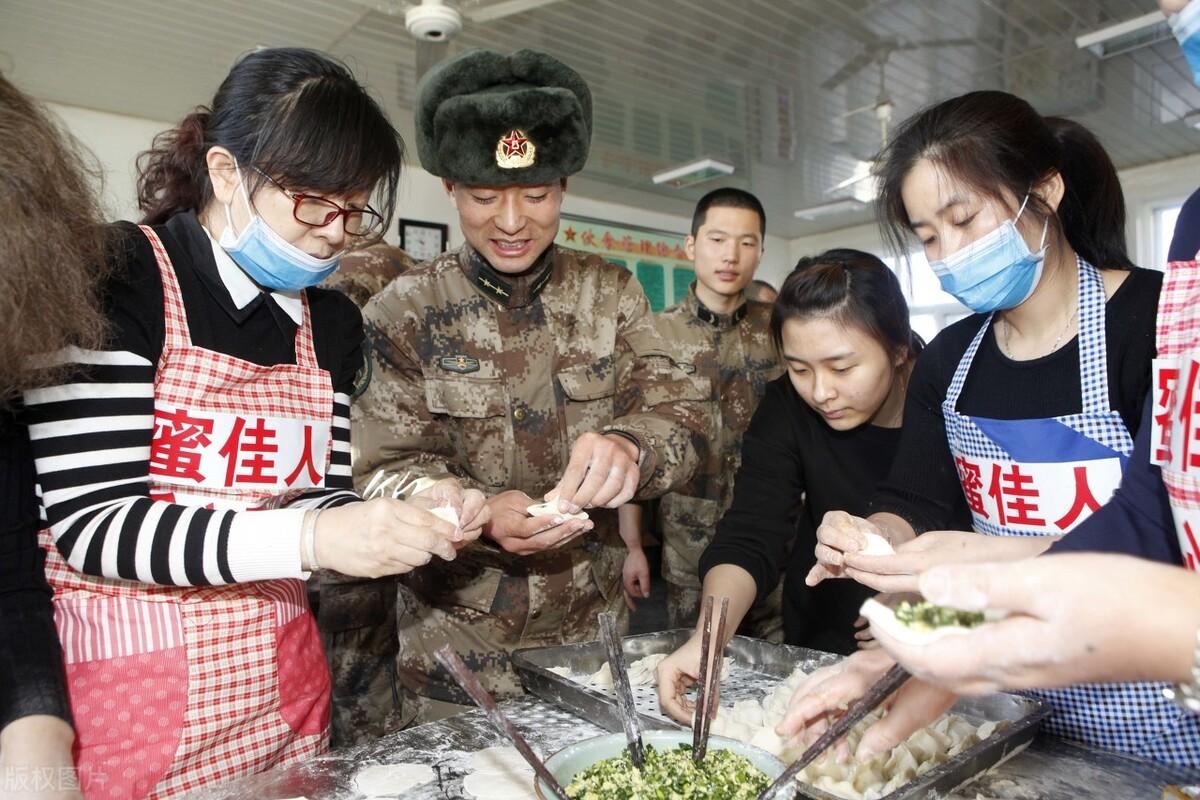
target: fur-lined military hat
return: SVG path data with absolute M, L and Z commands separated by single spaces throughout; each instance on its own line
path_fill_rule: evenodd
M 417 149 L 421 165 L 430 173 L 454 182 L 480 186 L 540 185 L 550 183 L 581 170 L 586 163 L 592 131 L 591 93 L 579 73 L 546 53 L 524 49 L 507 56 L 489 50 L 472 50 L 438 64 L 423 77 L 417 89 L 415 122 Z

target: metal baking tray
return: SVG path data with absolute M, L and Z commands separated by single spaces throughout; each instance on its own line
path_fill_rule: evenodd
M 886 796 L 883 800 L 911 800 L 947 794 L 1021 751 L 1030 743 L 1050 709 L 1043 702 L 1018 695 L 996 694 L 961 699 L 951 711 L 977 724 L 989 721 L 1010 723 L 1001 730 Z M 575 678 L 595 673 L 607 660 L 599 641 L 519 650 L 512 654 L 513 664 L 527 691 L 612 732 L 623 730 L 614 697 Z M 838 662 L 842 656 L 800 647 L 779 645 L 736 635 L 724 653 L 733 660 L 729 675 L 721 681 L 721 705 L 731 705 L 741 699 L 758 699 L 799 666 L 807 672 Z M 678 629 L 624 638 L 623 649 L 628 663 L 653 654 L 673 652 L 691 636 L 692 629 Z M 677 729 L 684 728 L 660 712 L 655 686 L 634 687 L 635 701 L 643 729 Z M 827 792 L 797 782 L 798 795 L 819 800 L 842 800 Z M 550 671 L 551 667 L 570 667 L 574 677 L 566 678 Z

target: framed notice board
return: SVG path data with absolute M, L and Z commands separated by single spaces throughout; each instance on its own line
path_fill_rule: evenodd
M 562 214 L 556 244 L 599 255 L 608 261 L 631 271 L 640 282 L 653 310 L 659 311 L 676 303 L 685 296 L 694 277 L 694 272 L 684 250 L 685 236 L 676 233 L 613 223 L 581 216 Z

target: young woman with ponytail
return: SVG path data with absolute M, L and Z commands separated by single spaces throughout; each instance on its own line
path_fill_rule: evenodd
M 487 521 L 481 493 L 463 491 L 452 478 L 434 485 L 427 496 L 457 511 L 459 527 L 430 513 L 428 504 L 383 498 L 362 502 L 350 481 L 349 397 L 365 379 L 362 320 L 354 304 L 339 293 L 311 288 L 335 268 L 348 243 L 377 236 L 393 212 L 403 144 L 379 107 L 345 67 L 312 50 L 264 48 L 238 61 L 211 102 L 155 141 L 140 163 L 141 225 L 116 223 L 110 273 L 101 286 L 105 339 L 65 348 L 42 360 L 61 376 L 23 392 L 46 527 L 40 534 L 65 660 L 80 782 L 85 797 L 173 797 L 200 786 L 311 757 L 327 748 L 331 681 L 305 592 L 305 578 L 319 567 L 362 578 L 407 572 L 437 556 L 448 560 Z
M 1001 92 L 974 92 L 939 104 L 907 121 L 883 156 L 879 210 L 888 234 L 898 248 L 915 233 L 944 288 L 977 313 L 943 331 L 926 349 L 913 372 L 899 451 L 866 519 L 842 512 L 827 515 L 818 531 L 817 561 L 808 582 L 844 576 L 882 591 L 915 591 L 920 572 L 940 563 L 1012 560 L 1039 554 L 1074 531 L 1114 495 L 1131 456 L 1151 378 L 1161 273 L 1134 268 L 1125 253 L 1123 197 L 1114 167 L 1096 138 L 1076 122 L 1042 116 L 1021 99 Z M 1200 760 L 1200 720 L 1163 697 L 1164 683 L 1078 685 L 1035 693 L 1055 708 L 1046 729 L 1064 737 L 1165 762 L 1193 764 Z M 897 556 L 861 556 L 865 531 L 884 535 L 897 550 Z M 975 532 L 955 532 L 954 517 L 967 510 Z
M 862 602 L 873 592 L 847 581 L 807 588 L 803 580 L 811 567 L 816 528 L 827 511 L 846 508 L 865 514 L 870 492 L 886 475 L 901 438 L 900 424 L 912 366 L 923 345 L 910 328 L 908 308 L 896 275 L 874 255 L 855 250 L 837 249 L 801 259 L 780 290 L 772 311 L 771 332 L 788 373 L 769 384 L 746 432 L 732 500 L 700 562 L 703 595 L 731 598 L 726 637 L 732 637 L 754 601 L 768 596 L 783 579 L 783 617 L 786 643 L 848 654 L 856 648 L 854 625 Z M 699 632 L 659 666 L 659 695 L 663 710 L 685 723 L 690 718 L 683 691 L 696 679 L 700 657 Z

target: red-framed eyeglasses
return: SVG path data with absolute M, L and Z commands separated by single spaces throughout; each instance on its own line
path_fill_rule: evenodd
M 350 236 L 362 237 L 375 235 L 382 230 L 384 223 L 382 215 L 369 206 L 362 208 L 343 207 L 333 201 L 323 197 L 293 192 L 287 189 L 275 179 L 261 169 L 254 167 L 256 171 L 294 201 L 293 216 L 300 223 L 310 227 L 323 227 L 330 224 L 340 216 L 344 218 L 344 229 L 346 234 Z

